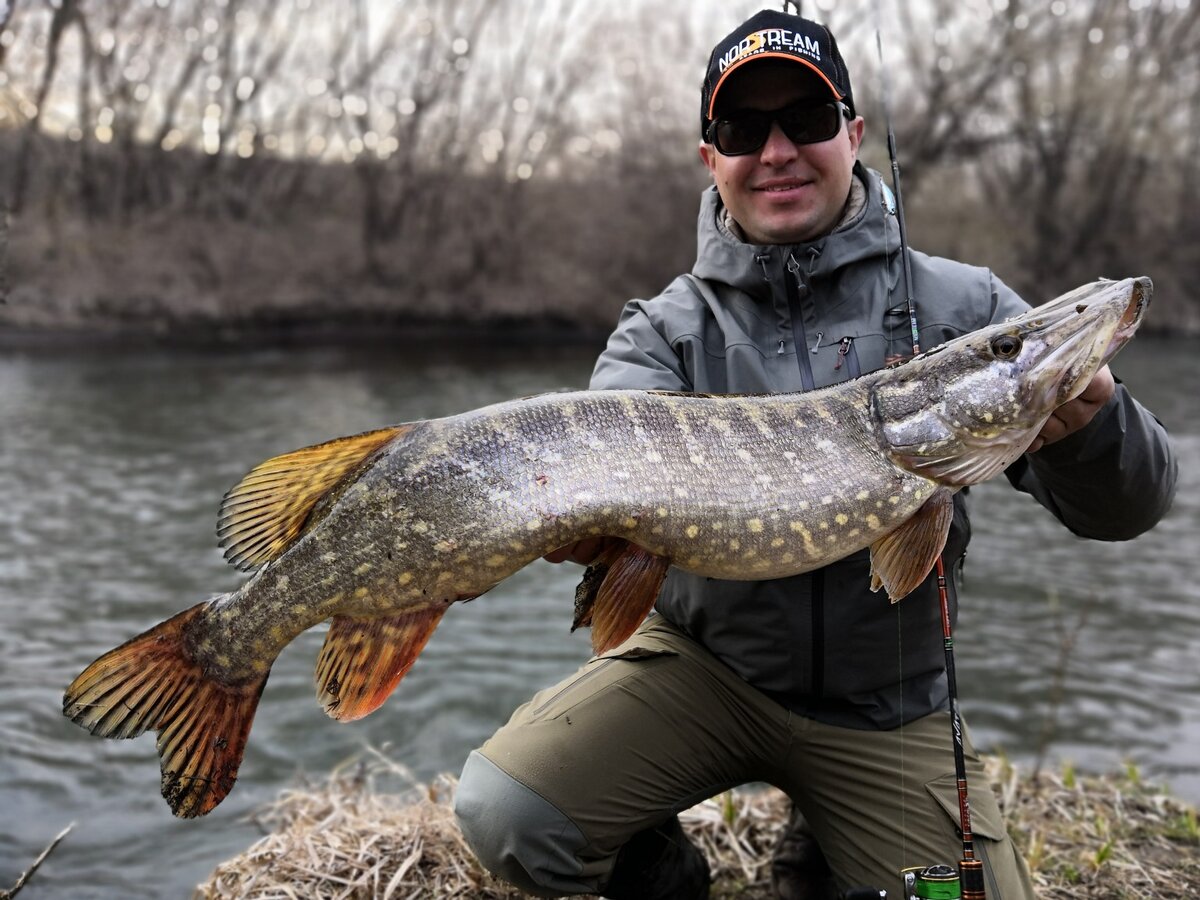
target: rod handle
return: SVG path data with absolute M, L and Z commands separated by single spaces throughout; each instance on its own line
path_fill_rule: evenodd
M 984 870 L 982 861 L 978 859 L 961 859 L 960 864 L 961 894 L 962 900 L 986 900 Z

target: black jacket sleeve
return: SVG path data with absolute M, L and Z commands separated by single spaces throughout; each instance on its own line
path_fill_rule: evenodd
M 1083 537 L 1114 541 L 1132 539 L 1153 527 L 1167 513 L 1175 494 L 1179 466 L 1164 426 L 1139 404 L 1120 383 L 1113 396 L 1085 428 L 1016 461 L 1005 473 L 1015 487 L 1032 495 L 1073 532 Z
M 693 389 L 682 363 L 667 339 L 657 328 L 649 315 L 647 301 L 633 300 L 626 304 L 617 327 L 610 336 L 606 348 L 597 360 L 589 385 L 591 389 L 625 389 L 689 391 Z

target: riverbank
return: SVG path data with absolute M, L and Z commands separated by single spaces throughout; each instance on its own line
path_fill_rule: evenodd
M 327 783 L 291 788 L 254 818 L 267 835 L 236 858 L 221 864 L 195 893 L 204 900 L 282 896 L 391 898 L 460 896 L 490 900 L 514 900 L 525 897 L 480 869 L 462 839 L 452 815 L 454 780 L 446 776 L 426 785 L 414 784 L 399 765 L 378 754 L 332 774 Z M 1115 900 L 1135 897 L 1144 900 L 1182 900 L 1200 895 L 1200 830 L 1196 810 L 1142 779 L 1134 768 L 1099 776 L 1083 776 L 1069 769 L 1033 777 L 995 756 L 988 761 L 989 776 L 1004 809 L 1010 831 L 1028 861 L 1040 897 L 1052 900 Z M 787 799 L 776 790 L 729 792 L 692 808 L 681 815 L 686 831 L 705 852 L 713 868 L 713 898 L 770 898 L 770 854 L 783 830 L 788 809 Z
M 700 185 L 691 179 L 685 190 L 660 185 L 662 213 L 618 229 L 620 244 L 601 247 L 608 184 L 599 180 L 526 186 L 528 208 L 506 210 L 504 216 L 517 218 L 496 234 L 484 230 L 472 199 L 496 195 L 493 181 L 463 178 L 447 201 L 461 206 L 449 224 L 426 220 L 411 233 L 366 246 L 359 212 L 345 204 L 309 202 L 289 215 L 265 208 L 243 218 L 176 207 L 119 217 L 87 217 L 72 209 L 33 207 L 18 214 L 0 214 L 0 331 L 10 342 L 87 335 L 145 342 L 235 342 L 276 338 L 312 341 L 347 332 L 482 334 L 496 330 L 548 337 L 575 332 L 606 336 L 628 297 L 652 295 L 692 263 L 695 233 L 676 224 L 694 220 Z M 325 193 L 345 198 L 357 195 L 348 172 L 303 170 Z
M 128 220 L 89 220 L 75 213 L 34 210 L 0 220 L 0 346 L 55 343 L 198 344 L 309 343 L 371 335 L 390 338 L 494 335 L 544 341 L 575 337 L 601 340 L 611 331 L 627 298 L 653 296 L 693 261 L 695 239 L 691 227 L 699 188 L 688 179 L 684 184 L 660 186 L 659 212 L 628 227 L 605 229 L 586 213 L 613 203 L 608 184 L 539 185 L 531 194 L 519 234 L 505 234 L 506 245 L 481 256 L 463 234 L 422 235 L 426 245 L 396 239 L 379 252 L 388 262 L 382 269 L 365 250 L 353 216 L 336 208 L 311 209 L 288 219 L 222 220 L 180 210 L 151 212 Z M 961 233 L 914 203 L 913 218 L 927 237 L 926 249 L 976 263 L 986 262 L 1035 305 L 1102 273 L 1097 270 L 1034 284 L 1011 254 L 983 251 L 989 231 Z M 1141 333 L 1185 337 L 1200 336 L 1200 308 L 1192 286 L 1146 262 L 1133 269 L 1104 270 L 1108 275 L 1150 274 L 1159 296 Z M 617 211 L 609 209 L 599 220 L 613 221 Z

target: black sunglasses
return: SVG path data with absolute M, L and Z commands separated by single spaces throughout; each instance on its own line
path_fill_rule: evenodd
M 714 119 L 708 128 L 707 139 L 723 156 L 745 155 L 759 150 L 767 141 L 773 123 L 778 123 L 784 135 L 796 145 L 825 142 L 840 132 L 842 118 L 851 118 L 847 105 L 835 101 L 815 103 L 811 100 L 804 100 L 772 111 L 743 110 L 726 117 Z

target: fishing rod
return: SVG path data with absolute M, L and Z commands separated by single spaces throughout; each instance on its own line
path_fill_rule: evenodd
M 907 234 L 903 208 L 900 168 L 895 136 L 890 115 L 889 84 L 883 56 L 879 25 L 879 4 L 876 0 L 876 23 L 875 35 L 880 67 L 882 109 L 886 128 L 886 137 L 891 171 L 896 214 L 900 238 L 901 262 L 905 285 L 906 302 L 910 325 L 913 353 L 914 357 L 920 353 L 919 333 L 915 307 L 915 299 L 908 250 Z
M 935 562 L 945 658 L 962 846 L 959 873 L 949 866 L 937 865 L 907 869 L 902 872 L 906 894 L 914 898 L 959 898 L 963 900 L 986 900 L 983 862 L 975 855 L 970 812 L 961 716 L 959 711 L 953 647 L 953 639 L 943 558 L 940 554 Z M 889 78 L 882 50 L 880 0 L 875 0 L 875 34 L 880 70 L 882 109 L 886 128 L 887 142 L 900 243 L 900 252 L 913 355 L 921 352 L 902 195 L 900 167 L 896 140 L 890 114 Z M 843 895 L 843 900 L 876 897 L 885 898 L 887 892 L 869 888 L 855 888 Z M 801 0 L 782 0 L 783 11 L 793 8 L 797 16 L 802 15 Z
M 959 883 L 961 900 L 986 900 L 983 863 L 975 854 L 966 773 L 962 723 L 959 709 L 953 648 L 953 639 L 943 558 L 940 553 L 935 563 L 945 659 L 962 847 L 958 878 L 954 878 L 952 870 L 942 873 L 931 871 L 950 867 L 933 866 L 921 871 L 905 870 L 906 889 L 922 878 L 936 879 L 944 875 L 947 888 L 955 882 Z M 882 101 L 900 241 L 900 251 L 914 356 L 920 353 L 919 336 L 903 206 L 897 145 L 890 115 L 888 70 L 883 56 L 880 28 L 880 2 L 876 0 L 875 7 L 877 53 L 879 58 Z M 955 896 L 951 894 L 933 894 L 920 892 L 919 896 Z
M 942 625 L 948 693 L 950 709 L 957 792 L 963 853 L 959 866 L 962 900 L 985 900 L 984 874 L 982 861 L 976 855 L 974 850 L 964 753 L 963 732 L 958 702 L 953 646 L 954 642 L 951 626 L 946 578 L 942 556 L 938 556 L 936 563 L 937 584 Z

